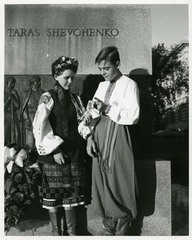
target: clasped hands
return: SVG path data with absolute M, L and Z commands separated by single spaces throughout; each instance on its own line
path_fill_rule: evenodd
M 109 107 L 110 106 L 104 103 L 104 102 L 99 99 L 95 97 L 93 100 L 94 104 L 94 107 L 100 112 L 106 113 L 106 112 Z
M 98 115 L 99 117 L 101 113 L 107 113 L 108 109 L 109 111 L 109 106 L 104 103 L 104 102 L 99 99 L 95 97 L 93 100 L 89 100 L 87 106 L 86 111 L 82 118 L 83 122 L 84 120 L 85 125 L 88 125 L 93 119 L 98 118 Z

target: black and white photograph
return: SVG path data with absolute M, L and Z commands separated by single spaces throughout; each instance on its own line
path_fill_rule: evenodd
M 3 222 L 1 226 L 5 237 L 37 236 L 81 236 L 90 237 L 95 236 L 160 237 L 179 236 L 190 237 L 189 190 L 190 183 L 189 168 L 189 74 L 190 6 L 189 1 L 161 1 L 157 2 L 115 1 L 82 2 L 5 1 L 1 4 L 3 41 L 1 79 L 3 85 L 2 102 L 2 144 L 2 190 L 3 204 L 2 208 Z

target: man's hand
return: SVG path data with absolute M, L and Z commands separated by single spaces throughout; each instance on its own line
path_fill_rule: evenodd
M 94 105 L 97 109 L 100 113 L 101 112 L 106 113 L 108 110 L 109 106 L 99 99 L 98 98 L 94 98 L 95 102 Z
M 97 155 L 96 144 L 94 141 L 92 136 L 89 136 L 87 140 L 87 145 L 86 149 L 89 156 L 94 157 Z

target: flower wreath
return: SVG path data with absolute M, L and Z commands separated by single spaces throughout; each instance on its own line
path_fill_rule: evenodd
M 38 198 L 37 186 L 41 183 L 41 172 L 39 167 L 36 161 L 36 155 L 31 152 L 28 152 L 23 149 L 21 149 L 18 154 L 13 148 L 9 149 L 10 148 L 5 147 L 5 151 L 4 155 L 5 159 L 4 183 L 5 191 L 5 202 L 4 206 L 5 210 L 4 221 L 5 226 L 4 227 L 5 231 L 9 231 L 11 227 L 16 225 L 22 218 L 25 214 L 27 210 L 34 200 Z
M 71 58 L 62 56 L 60 59 L 60 62 L 56 65 L 55 66 L 55 71 L 57 71 L 64 67 L 67 67 L 69 65 L 73 65 L 77 67 L 78 65 L 78 60 L 75 58 Z

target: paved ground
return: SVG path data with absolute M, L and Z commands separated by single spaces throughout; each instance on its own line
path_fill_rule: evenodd
M 46 210 L 40 210 L 41 212 L 41 216 L 39 215 L 38 219 L 33 217 L 32 216 L 30 220 L 28 217 L 20 222 L 17 226 L 11 228 L 9 232 L 5 233 L 5 235 L 10 236 L 52 236 L 51 228 L 51 224 Z M 88 226 L 86 225 L 86 221 L 84 221 L 86 217 L 85 214 L 85 210 L 81 213 L 83 217 L 83 222 L 81 218 L 79 221 L 80 226 L 81 224 L 81 229 L 83 232 L 79 234 L 82 235 L 103 235 L 101 223 L 100 218 L 94 214 L 93 213 L 90 208 L 89 206 L 86 210 L 87 210 Z M 90 231 L 85 231 L 88 229 Z
M 173 184 L 172 187 L 172 235 L 177 236 L 185 236 L 189 234 L 188 215 L 188 187 L 178 184 Z M 5 233 L 5 235 L 10 236 L 51 236 L 51 226 L 48 215 L 46 210 L 40 210 L 39 212 L 38 218 L 31 217 L 30 219 L 26 217 L 27 218 L 23 220 L 16 226 L 11 228 L 10 231 Z M 87 235 L 102 236 L 103 234 L 101 223 L 101 219 L 92 212 L 90 207 L 88 207 L 87 211 L 88 227 L 87 225 L 88 231 Z M 86 227 L 86 223 L 79 220 L 82 225 L 82 229 Z M 84 235 L 86 234 L 81 234 Z M 37 211 L 36 214 L 37 215 Z

